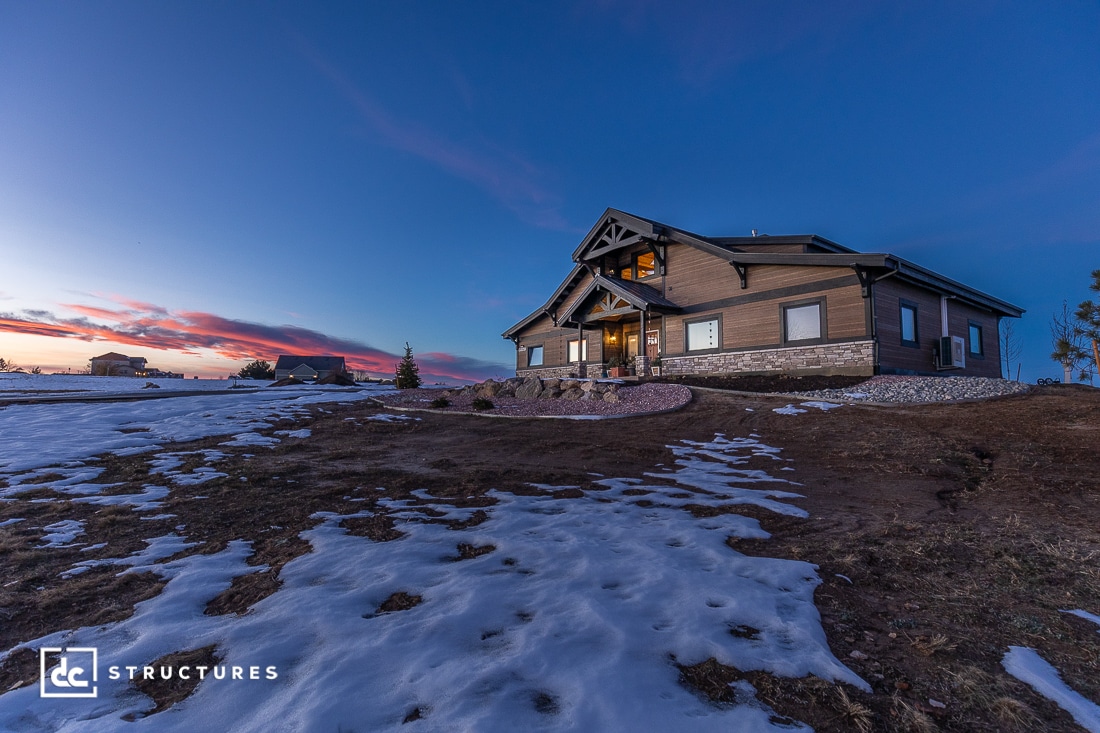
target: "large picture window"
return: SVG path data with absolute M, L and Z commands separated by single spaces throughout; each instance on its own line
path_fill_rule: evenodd
M 690 352 L 696 351 L 717 350 L 719 346 L 720 320 L 717 316 L 709 319 L 690 322 L 685 323 L 686 341 L 686 350 Z
M 656 275 L 656 262 L 653 252 L 645 252 L 637 255 L 634 260 L 634 269 L 635 279 L 643 279 Z
M 568 342 L 568 362 L 572 363 L 582 361 L 587 361 L 588 357 L 587 350 L 588 339 L 584 339 L 582 342 L 575 339 Z
M 527 351 L 528 361 L 527 363 L 528 367 L 534 367 L 543 365 L 544 353 L 544 347 L 540 345 L 536 346 L 529 346 Z
M 901 339 L 902 344 L 908 346 L 919 346 L 918 325 L 918 310 L 917 305 L 906 301 L 901 301 L 900 306 L 900 317 Z
M 823 337 L 822 316 L 823 303 L 820 301 L 810 303 L 789 305 L 783 307 L 783 338 L 785 342 L 793 342 L 817 340 Z

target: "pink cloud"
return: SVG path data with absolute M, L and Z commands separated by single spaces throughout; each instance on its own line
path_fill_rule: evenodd
M 198 311 L 171 312 L 159 306 L 113 296 L 113 301 L 124 307 L 118 310 L 77 304 L 63 306 L 81 315 L 75 318 L 63 318 L 47 311 L 25 311 L 20 315 L 0 313 L 0 332 L 5 332 L 97 342 L 101 341 L 184 354 L 195 354 L 207 350 L 232 361 L 246 361 L 259 358 L 273 361 L 281 354 L 344 355 L 350 368 L 384 376 L 392 375 L 399 356 L 354 340 L 335 337 L 297 326 L 275 326 L 238 320 Z M 476 381 L 510 372 L 506 365 L 450 354 L 430 352 L 416 357 L 423 375 L 430 380 Z

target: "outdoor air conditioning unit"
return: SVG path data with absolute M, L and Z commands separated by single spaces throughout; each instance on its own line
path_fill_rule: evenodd
M 946 336 L 940 338 L 938 353 L 938 360 L 937 365 L 939 369 L 965 368 L 965 341 L 962 337 L 956 336 Z

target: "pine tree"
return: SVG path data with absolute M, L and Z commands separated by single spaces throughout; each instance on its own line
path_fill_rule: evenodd
M 412 349 L 406 341 L 405 348 L 405 354 L 400 363 L 396 364 L 395 385 L 398 389 L 413 389 L 421 386 L 421 379 L 419 375 L 419 368 L 413 357 Z
M 1089 299 L 1080 304 L 1075 314 L 1079 324 L 1080 330 L 1083 336 L 1090 341 L 1092 355 L 1097 373 L 1100 373 L 1100 302 L 1095 303 Z M 1095 292 L 1100 292 L 1100 270 L 1094 270 L 1091 274 L 1093 281 L 1088 288 Z

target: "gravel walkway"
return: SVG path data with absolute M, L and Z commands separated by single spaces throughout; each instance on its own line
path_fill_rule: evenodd
M 976 377 L 926 377 L 881 375 L 873 377 L 866 382 L 846 389 L 829 389 L 791 393 L 803 397 L 848 402 L 918 403 L 982 399 L 1028 392 L 1028 384 L 1003 379 Z
M 635 386 L 625 386 L 618 389 L 619 401 L 552 399 L 526 399 L 496 396 L 491 398 L 494 408 L 490 410 L 476 411 L 472 405 L 474 395 L 455 395 L 448 398 L 451 405 L 438 411 L 519 417 L 571 417 L 577 419 L 626 416 L 674 410 L 690 402 L 692 395 L 690 389 L 681 385 L 648 383 Z M 440 396 L 440 389 L 414 389 L 376 397 L 385 406 L 421 409 L 431 409 L 431 402 Z

